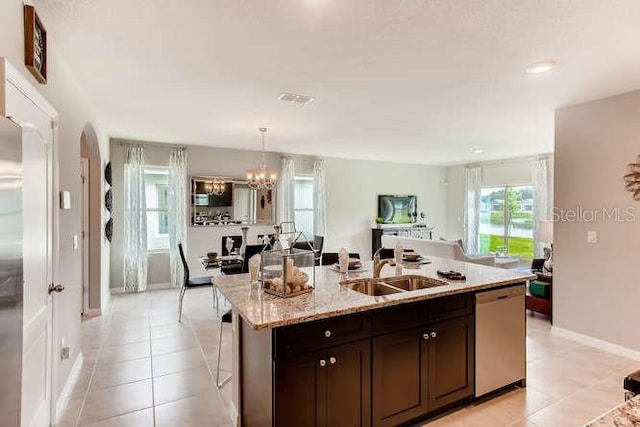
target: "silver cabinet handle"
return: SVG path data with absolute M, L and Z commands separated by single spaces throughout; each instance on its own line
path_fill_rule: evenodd
M 436 338 L 437 336 L 436 332 L 431 332 L 431 338 Z
M 322 367 L 325 367 L 326 365 L 326 360 L 322 359 L 319 361 L 319 365 Z
M 332 364 L 332 365 L 336 363 L 337 361 L 338 360 L 334 357 L 330 357 L 329 360 L 330 364 Z
M 326 330 L 324 334 L 326 335 L 324 336 L 328 338 L 331 337 L 332 333 L 330 330 Z
M 57 284 L 59 285 L 54 285 L 52 282 L 48 287 L 48 293 L 51 294 L 54 292 L 59 293 L 65 290 L 65 288 L 63 285 Z
M 429 333 L 424 333 L 423 336 L 424 339 L 427 340 L 429 339 Z

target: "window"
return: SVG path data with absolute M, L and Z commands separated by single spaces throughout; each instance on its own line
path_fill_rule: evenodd
M 533 227 L 533 186 L 507 186 L 505 187 L 490 187 L 482 188 L 481 197 L 480 230 L 480 249 L 481 253 L 496 252 L 526 258 L 533 258 L 534 254 Z
M 314 218 L 313 195 L 313 189 L 314 185 L 312 176 L 295 176 L 294 181 L 294 219 L 297 231 L 301 231 L 307 239 L 312 240 L 314 235 Z
M 147 224 L 147 245 L 148 251 L 163 251 L 169 249 L 168 207 L 168 169 L 155 167 L 153 168 L 145 168 L 145 182 L 146 202 Z

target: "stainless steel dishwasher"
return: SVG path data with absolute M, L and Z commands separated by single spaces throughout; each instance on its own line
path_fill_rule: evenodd
M 526 352 L 525 285 L 519 285 L 479 293 L 475 295 L 476 312 L 475 329 L 475 396 L 477 397 L 519 381 L 523 383 L 526 377 Z

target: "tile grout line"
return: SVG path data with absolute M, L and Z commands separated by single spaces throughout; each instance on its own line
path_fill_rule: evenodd
M 83 396 L 83 399 L 78 412 L 75 425 L 76 427 L 80 427 L 80 421 L 83 414 L 87 398 L 93 382 L 94 377 L 97 367 L 99 359 L 101 355 L 104 342 L 104 337 L 101 336 L 97 354 L 95 360 L 93 361 L 93 365 L 87 386 Z M 115 300 L 109 301 L 109 306 L 107 311 L 107 315 L 106 328 L 108 329 L 111 318 L 113 308 L 115 304 Z

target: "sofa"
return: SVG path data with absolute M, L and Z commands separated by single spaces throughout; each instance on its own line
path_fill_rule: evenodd
M 406 237 L 391 235 L 383 235 L 381 241 L 383 248 L 393 248 L 398 241 L 405 249 L 413 249 L 414 251 L 426 256 L 431 256 L 484 265 L 491 266 L 495 266 L 495 255 L 474 255 L 465 253 L 459 243 L 454 241 L 434 240 L 430 240 L 410 237 Z

